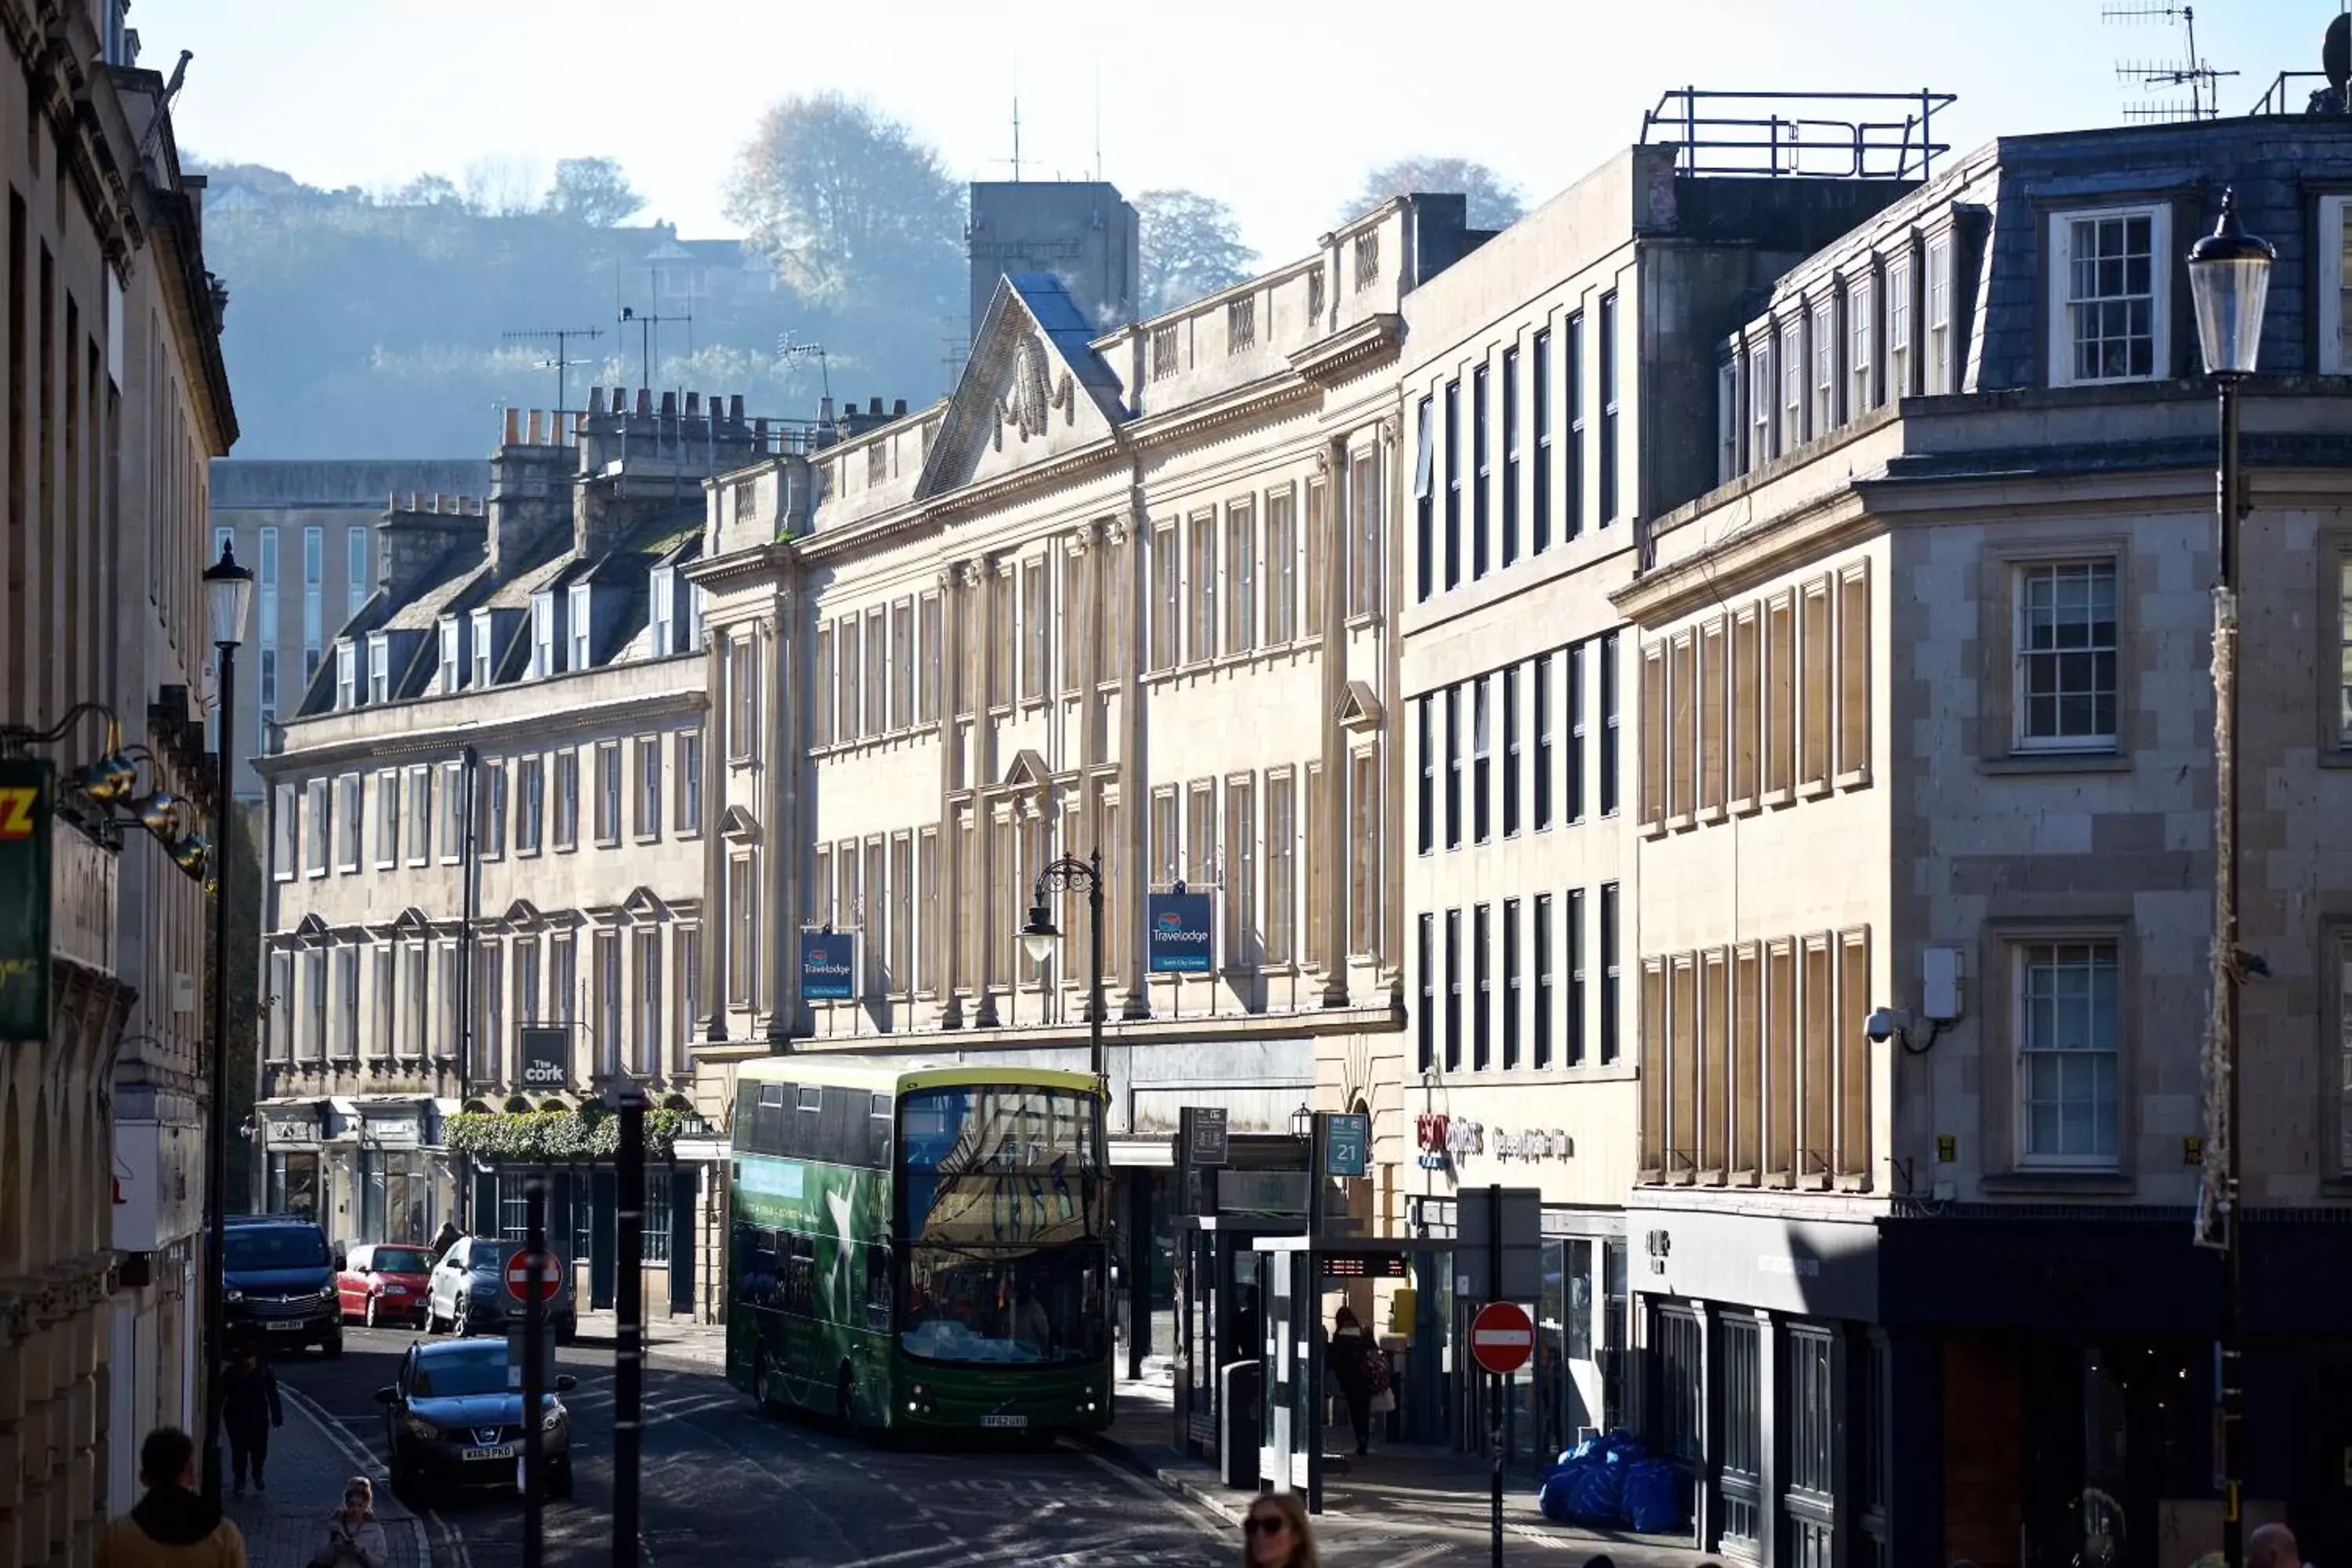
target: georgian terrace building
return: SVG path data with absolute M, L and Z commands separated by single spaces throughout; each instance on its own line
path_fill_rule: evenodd
M 1057 900 L 1062 953 L 1038 968 L 1017 944 L 1037 872 L 1055 856 L 1100 854 L 1106 883 L 1108 1076 L 1123 1264 L 1141 1302 L 1165 1310 L 1173 1238 L 1165 1173 L 1180 1106 L 1224 1107 L 1235 1145 L 1290 1144 L 1290 1116 L 1318 1097 L 1337 1110 L 1361 1099 L 1398 1029 L 1403 915 L 1398 876 L 1394 510 L 1404 458 L 1394 393 L 1400 302 L 1471 245 L 1459 196 L 1402 198 L 1327 237 L 1316 254 L 1167 316 L 1097 337 L 1055 279 L 1025 273 L 1000 284 L 950 398 L 803 463 L 790 457 L 713 485 L 709 547 L 691 575 L 707 593 L 713 725 L 705 906 L 724 915 L 698 1101 L 714 1119 L 730 1097 L 730 1060 L 784 1048 L 1087 1066 L 1085 900 Z M 1180 883 L 1214 893 L 1215 961 L 1207 973 L 1149 973 L 1145 896 Z M 856 998 L 811 1000 L 796 966 L 803 930 L 856 942 Z M 1392 1224 L 1399 1173 L 1381 1166 L 1354 1196 L 1366 1224 Z M 802 522 L 794 500 L 813 482 L 816 503 Z
M 1640 695 L 1639 915 L 1626 940 L 1638 986 L 1643 1080 L 1632 1284 L 1650 1437 L 1696 1475 L 1702 1544 L 1757 1562 L 2061 1562 L 2094 1523 L 2128 1542 L 2218 1545 L 2210 1402 L 2219 1267 L 2190 1242 L 2201 1152 L 2200 1061 L 2212 939 L 2213 395 L 2201 373 L 2183 256 L 2234 185 L 2247 227 L 2279 245 L 2257 379 L 2247 384 L 2241 708 L 2242 944 L 2267 966 L 2242 1002 L 2251 1518 L 2287 1516 L 2312 1553 L 2352 1550 L 2339 1456 L 2352 1446 L 2352 1352 L 2345 1334 L 2352 1168 L 2347 894 L 2352 577 L 2352 338 L 2345 310 L 2352 121 L 2282 116 L 1999 140 L 1796 265 L 1719 340 L 1718 488 L 1655 520 L 1648 565 L 1617 592 Z M 1913 1021 L 1875 1040 L 1864 1018 L 1882 1006 Z
M 699 598 L 680 572 L 700 552 L 703 480 L 800 436 L 744 420 L 740 397 L 726 402 L 594 390 L 587 414 L 509 410 L 487 497 L 400 497 L 378 526 L 373 594 L 333 638 L 299 707 L 257 764 L 269 795 L 260 1154 L 267 1207 L 313 1211 L 338 1240 L 428 1240 L 445 1217 L 478 1235 L 520 1236 L 530 1160 L 466 1159 L 445 1142 L 446 1119 L 468 1105 L 494 1113 L 582 1103 L 634 1078 L 658 1105 L 689 1080 L 691 1021 L 700 1005 L 705 701 Z M 654 1310 L 691 1311 L 698 1300 L 693 1235 L 702 1174 L 684 1153 L 650 1170 L 644 1260 Z M 615 1274 L 610 1162 L 551 1166 L 551 1230 L 586 1276 L 583 1301 L 607 1303 Z M 521 1028 L 563 1030 L 560 1061 L 524 1076 Z
M 1537 1353 L 1512 1428 L 1518 1455 L 1555 1456 L 1584 1428 L 1628 1420 L 1625 1194 L 1634 1179 L 1638 1079 L 1650 1071 L 1633 977 L 1642 884 L 1633 836 L 1636 643 L 1609 595 L 1633 579 L 1646 521 L 1713 483 L 1712 451 L 1687 415 L 1712 394 L 1716 344 L 1779 272 L 1915 184 L 1916 179 L 1720 178 L 1687 170 L 1676 146 L 1640 145 L 1621 153 L 1407 299 L 1402 384 L 1409 441 L 1398 582 L 1402 667 L 1408 1031 L 1372 1064 L 1375 1158 L 1406 1174 L 1411 1234 L 1451 1237 L 1459 1186 L 1535 1187 L 1542 1196 L 1545 1243 Z M 1481 1379 L 1464 1378 L 1454 1430 L 1473 1448 L 1492 1427 L 1477 1405 Z M 1464 1302 L 1448 1330 L 1458 1344 L 1475 1303 Z

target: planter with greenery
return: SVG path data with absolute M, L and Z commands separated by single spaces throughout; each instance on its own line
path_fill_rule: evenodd
M 618 1151 L 620 1121 L 592 1100 L 576 1112 L 562 1110 L 463 1113 L 446 1120 L 445 1141 L 450 1150 L 484 1159 L 539 1163 L 573 1163 L 612 1158 Z M 650 1161 L 668 1161 L 685 1118 L 672 1110 L 647 1111 L 645 1120 L 646 1156 Z

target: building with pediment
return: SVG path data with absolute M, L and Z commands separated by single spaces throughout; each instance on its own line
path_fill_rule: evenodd
M 725 1114 L 734 1061 L 786 1048 L 1085 1068 L 1089 1060 L 1084 895 L 1053 894 L 1063 952 L 1034 964 L 1017 942 L 1042 868 L 1060 855 L 1102 858 L 1111 1160 L 1119 1179 L 1121 1258 L 1140 1309 L 1167 1302 L 1171 1150 L 1180 1106 L 1223 1108 L 1235 1150 L 1291 1143 L 1292 1113 L 1314 1101 L 1362 1110 L 1402 1040 L 1394 584 L 1402 445 L 1395 387 L 1402 300 L 1476 244 L 1458 196 L 1402 197 L 1325 237 L 1314 253 L 1166 316 L 1099 332 L 1059 278 L 1019 272 L 996 284 L 951 396 L 815 454 L 784 454 L 712 486 L 707 542 L 689 575 L 704 594 L 713 737 L 703 903 L 724 933 L 706 948 L 713 1007 L 694 1095 L 708 1117 Z M 1213 896 L 1214 960 L 1199 973 L 1152 973 L 1147 962 L 1146 895 L 1183 886 Z M 803 931 L 855 942 L 855 996 L 824 1001 L 804 993 L 797 961 Z M 1396 1228 L 1394 1169 L 1359 1185 L 1361 1224 Z

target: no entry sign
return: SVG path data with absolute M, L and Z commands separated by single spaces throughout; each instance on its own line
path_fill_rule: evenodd
M 1533 1325 L 1526 1311 L 1514 1302 L 1501 1301 L 1487 1304 L 1475 1315 L 1471 1327 L 1471 1353 L 1479 1366 L 1493 1374 L 1507 1375 L 1518 1370 L 1530 1359 L 1534 1342 Z
M 560 1288 L 560 1264 L 551 1253 L 535 1256 L 527 1248 L 513 1251 L 505 1262 L 504 1276 L 506 1290 L 516 1301 L 528 1302 L 536 1279 L 536 1289 L 541 1301 L 552 1300 Z

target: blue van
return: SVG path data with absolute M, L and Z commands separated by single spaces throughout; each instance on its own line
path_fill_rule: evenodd
M 225 1226 L 224 1294 L 226 1335 L 233 1344 L 241 1338 L 257 1341 L 264 1352 L 315 1345 L 329 1359 L 339 1357 L 342 1349 L 342 1325 L 337 1282 L 335 1253 L 320 1226 L 297 1214 L 228 1216 Z

